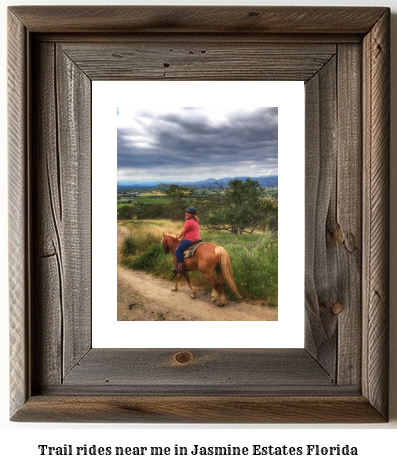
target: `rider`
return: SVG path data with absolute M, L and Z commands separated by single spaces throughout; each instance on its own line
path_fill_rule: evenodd
M 185 236 L 184 240 L 180 244 L 176 250 L 175 254 L 176 254 L 178 264 L 176 269 L 177 273 L 181 273 L 184 267 L 183 264 L 183 252 L 189 245 L 192 242 L 201 240 L 198 223 L 199 219 L 196 214 L 196 210 L 193 206 L 189 206 L 185 211 L 186 212 L 185 221 L 184 227 L 180 233 L 176 235 L 177 239 L 178 237 Z

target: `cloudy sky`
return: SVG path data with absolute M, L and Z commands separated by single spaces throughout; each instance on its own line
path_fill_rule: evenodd
M 278 174 L 278 108 L 259 107 L 255 108 L 198 108 L 186 107 L 153 109 L 155 108 L 126 108 L 118 107 L 117 112 L 117 134 L 118 182 L 146 182 L 158 181 L 183 182 L 203 180 L 209 178 L 215 178 L 245 176 L 254 177 Z

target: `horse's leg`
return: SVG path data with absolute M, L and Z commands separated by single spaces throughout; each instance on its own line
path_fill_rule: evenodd
M 196 298 L 197 294 L 195 289 L 193 288 L 189 277 L 187 272 L 186 271 L 182 271 L 184 272 L 182 273 L 186 280 L 191 290 L 191 298 Z
M 176 277 L 174 285 L 172 289 L 172 291 L 177 291 L 178 289 L 178 285 L 180 277 L 180 274 L 176 274 Z M 176 269 L 177 265 L 177 259 L 175 253 L 173 256 L 173 261 Z
M 181 274 L 177 274 L 174 286 L 173 285 L 172 291 L 177 291 L 178 289 L 178 283 L 180 279 Z
M 216 303 L 218 296 L 218 289 L 220 284 L 216 278 L 210 273 L 212 272 L 203 272 L 202 270 L 202 274 L 208 279 L 212 282 L 213 286 L 213 290 L 211 294 L 212 299 L 213 303 Z
M 222 271 L 221 267 L 217 266 L 216 271 L 220 285 L 221 297 L 221 302 L 220 300 L 219 306 L 223 306 L 226 304 L 225 289 L 225 282 Z

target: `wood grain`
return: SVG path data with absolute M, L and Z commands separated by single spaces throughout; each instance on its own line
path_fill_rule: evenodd
M 338 46 L 338 52 L 306 85 L 306 278 L 306 347 L 311 353 L 335 379 L 338 384 L 359 384 L 361 372 L 361 271 L 362 249 L 361 231 L 362 223 L 362 168 L 360 83 L 361 75 L 361 53 L 359 45 L 346 45 Z
M 171 397 L 164 396 L 148 397 L 137 397 L 133 395 L 99 396 L 93 394 L 88 396 L 81 395 L 45 396 L 32 397 L 30 401 L 18 411 L 12 420 L 19 421 L 94 423 L 175 423 L 179 424 L 196 423 L 226 423 L 230 424 L 245 423 L 294 423 L 298 424 L 311 423 L 378 423 L 386 420 L 377 412 L 365 398 L 358 396 L 335 397 L 331 396 L 315 397 L 317 396 L 253 397 L 199 396 L 191 397 L 175 395 Z
M 335 206 L 337 150 L 335 135 L 337 119 L 336 80 L 336 58 L 334 57 L 306 84 L 306 137 L 305 234 L 305 313 L 306 317 L 305 328 L 305 347 L 322 365 L 332 377 L 336 378 L 337 336 L 337 318 L 332 313 L 332 306 L 342 296 L 338 294 L 337 258 L 335 254 L 337 241 L 328 235 L 336 226 Z
M 364 212 L 363 235 L 366 242 L 363 258 L 364 262 L 363 281 L 364 308 L 363 315 L 364 356 L 363 363 L 363 392 L 383 414 L 387 416 L 388 406 L 388 387 L 389 305 L 389 182 L 389 154 L 390 136 L 388 126 L 390 115 L 390 65 L 389 58 L 390 38 L 389 34 L 390 12 L 387 10 L 364 40 L 364 72 L 363 89 L 364 101 L 363 105 L 364 113 L 363 131 L 364 135 Z
M 220 7 L 12 7 L 9 12 L 9 97 L 11 349 L 11 420 L 26 421 L 297 423 L 328 422 L 380 422 L 387 420 L 388 276 L 389 10 L 384 8 Z M 306 347 L 300 350 L 193 350 L 183 366 L 175 361 L 177 350 L 91 349 L 90 158 L 91 80 L 304 80 L 306 84 Z
M 32 32 L 81 33 L 128 33 L 132 31 L 143 33 L 157 33 L 172 32 L 196 34 L 212 32 L 217 34 L 228 33 L 238 34 L 245 32 L 263 34 L 281 33 L 320 34 L 367 33 L 384 12 L 382 7 L 365 8 L 333 7 L 261 7 L 179 6 L 175 7 L 159 6 L 130 7 L 126 6 L 90 6 L 72 7 L 68 6 L 50 7 L 36 7 L 18 6 L 11 9 Z
M 149 40 L 131 38 L 128 44 L 66 44 L 63 49 L 65 54 L 92 80 L 264 80 L 293 80 L 308 81 L 336 52 L 336 46 L 332 44 L 264 44 L 260 47 L 253 41 L 242 44 L 239 40 L 231 38 L 227 41 L 203 40 L 194 44 L 177 42 L 166 35 L 161 36 L 155 45 Z
M 46 44 L 33 48 L 37 65 L 33 90 L 33 94 L 39 105 L 34 106 L 34 155 L 33 180 L 37 183 L 32 199 L 34 244 L 33 270 L 35 274 L 33 282 L 34 286 L 32 293 L 36 315 L 32 324 L 32 349 L 36 355 L 33 365 L 34 389 L 40 384 L 60 384 L 63 376 L 62 360 L 63 346 L 63 323 L 65 302 L 63 288 L 64 284 L 63 265 L 64 250 L 61 225 L 59 219 L 62 203 L 59 181 L 58 140 L 58 129 L 56 121 L 56 109 L 55 70 L 54 66 L 55 52 L 53 44 Z
M 214 349 L 193 349 L 188 351 L 192 359 L 189 363 L 180 364 L 175 359 L 179 349 L 93 349 L 79 361 L 74 368 L 64 379 L 63 385 L 68 387 L 69 391 L 87 385 L 102 387 L 104 392 L 109 388 L 128 385 L 136 392 L 143 387 L 148 394 L 167 390 L 171 387 L 188 393 L 221 389 L 224 394 L 248 391 L 259 394 L 267 387 L 272 387 L 273 391 L 282 391 L 288 386 L 326 387 L 334 384 L 333 378 L 303 349 L 266 349 L 266 362 L 263 361 L 263 349 L 257 349 Z
M 8 15 L 8 37 L 9 41 L 8 60 L 8 111 L 9 187 L 9 275 L 10 333 L 10 359 L 12 367 L 10 378 L 11 397 L 10 402 L 11 414 L 15 413 L 28 399 L 30 392 L 30 376 L 29 371 L 30 353 L 29 349 L 30 281 L 29 271 L 30 255 L 30 247 L 29 194 L 27 190 L 29 186 L 28 145 L 28 130 L 26 115 L 28 111 L 28 98 L 27 67 L 26 60 L 29 46 L 26 29 L 12 13 Z
M 62 226 L 63 245 L 65 250 L 63 263 L 65 308 L 64 313 L 64 349 L 63 360 L 64 376 L 70 371 L 79 359 L 87 353 L 91 347 L 91 80 L 57 46 L 56 53 L 57 127 L 59 131 L 58 140 L 59 180 L 59 184 L 63 202 L 67 202 L 59 216 Z
M 362 252 L 363 248 L 362 231 L 362 203 L 363 197 L 362 176 L 363 172 L 362 151 L 362 124 L 361 93 L 362 55 L 360 45 L 338 45 L 338 71 L 337 110 L 338 115 L 337 166 L 335 202 L 335 218 L 328 235 L 337 241 L 335 248 L 337 258 L 336 269 L 338 279 L 333 306 L 339 305 L 339 311 L 332 311 L 338 322 L 337 384 L 360 384 L 361 376 L 362 348 L 361 328 L 362 314 Z
M 35 376 L 38 384 L 60 384 L 64 376 L 91 347 L 91 171 L 91 82 L 53 43 L 38 43 L 35 48 L 37 64 L 34 94 L 37 102 L 35 121 L 35 180 L 39 182 L 34 201 L 35 214 L 34 231 L 37 236 L 34 266 L 40 282 L 34 291 L 36 308 L 40 315 L 39 322 L 35 324 L 33 346 L 42 366 Z

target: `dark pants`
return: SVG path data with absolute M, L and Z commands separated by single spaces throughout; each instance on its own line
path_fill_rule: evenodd
M 191 241 L 185 239 L 185 240 L 182 241 L 176 250 L 175 254 L 176 254 L 177 259 L 178 263 L 183 263 L 184 260 L 183 255 L 183 251 L 190 245 Z

